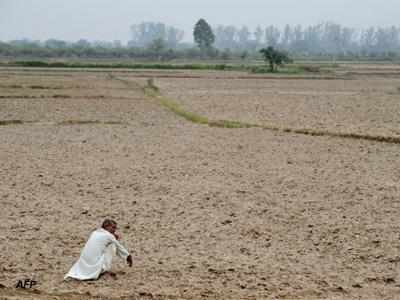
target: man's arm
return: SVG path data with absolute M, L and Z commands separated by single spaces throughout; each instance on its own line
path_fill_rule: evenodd
M 116 248 L 116 254 L 123 259 L 127 259 L 126 260 L 130 268 L 132 265 L 132 257 L 126 249 L 117 239 L 117 236 L 119 240 L 119 236 L 117 235 L 113 235 L 112 242 L 115 244 Z

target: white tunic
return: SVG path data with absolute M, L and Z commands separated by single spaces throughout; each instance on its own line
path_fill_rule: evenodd
M 129 253 L 118 241 L 113 234 L 102 228 L 100 228 L 92 232 L 82 251 L 79 259 L 72 267 L 64 279 L 70 277 L 81 280 L 97 279 L 102 272 L 110 270 L 111 266 L 112 256 L 115 252 L 120 257 L 126 260 L 129 254 Z

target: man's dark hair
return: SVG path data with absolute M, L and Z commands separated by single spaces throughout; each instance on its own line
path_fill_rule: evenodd
M 102 228 L 104 228 L 111 225 L 117 225 L 117 222 L 111 219 L 105 219 L 102 224 Z

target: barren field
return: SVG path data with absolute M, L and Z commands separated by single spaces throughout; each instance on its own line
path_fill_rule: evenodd
M 338 132 L 390 136 L 400 137 L 400 66 L 397 75 L 387 77 L 354 75 L 345 79 L 310 79 L 306 77 L 291 79 L 260 79 L 254 78 L 230 80 L 210 78 L 189 79 L 173 78 L 159 78 L 156 83 L 167 96 L 179 102 L 185 109 L 215 120 L 233 120 L 250 123 L 274 125 L 284 128 L 310 128 Z
M 186 110 L 214 120 L 227 120 L 274 125 L 284 128 L 306 128 L 396 137 L 400 137 L 400 78 L 395 67 L 368 76 L 358 66 L 350 78 L 274 78 L 229 72 L 145 72 L 0 69 L 0 299 L 326 299 L 398 299 L 400 292 L 400 185 L 400 144 L 337 137 L 304 135 L 258 128 L 222 128 L 192 123 L 175 114 L 142 88 L 149 77 L 153 77 L 163 96 L 179 104 Z M 89 282 L 63 281 L 63 277 L 77 258 L 89 234 L 106 216 L 118 220 L 122 241 L 132 253 L 135 263 L 131 269 L 117 258 L 114 267 L 118 280 L 107 278 Z M 15 289 L 17 282 L 27 278 L 38 281 L 37 289 L 32 292 Z

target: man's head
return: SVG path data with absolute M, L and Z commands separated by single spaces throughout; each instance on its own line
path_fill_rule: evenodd
M 116 221 L 115 221 L 111 219 L 105 219 L 102 224 L 102 228 L 108 231 L 113 234 L 114 234 L 117 229 L 117 225 Z

